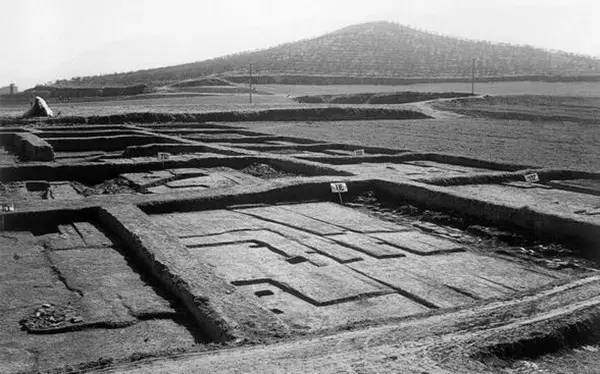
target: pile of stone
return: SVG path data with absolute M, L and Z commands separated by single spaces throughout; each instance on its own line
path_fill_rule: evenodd
M 57 330 L 61 330 L 72 327 L 83 322 L 83 318 L 81 317 L 76 309 L 69 305 L 64 306 L 45 303 L 38 307 L 32 314 L 20 321 L 21 326 L 30 333 L 36 333 L 51 332 Z

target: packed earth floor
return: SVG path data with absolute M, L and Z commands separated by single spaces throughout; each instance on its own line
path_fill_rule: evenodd
M 600 174 L 585 171 L 547 168 L 543 165 L 501 163 L 448 154 L 346 144 L 258 132 L 240 126 L 205 122 L 174 122 L 142 124 L 112 124 L 28 125 L 0 128 L 0 259 L 0 373 L 51 372 L 336 372 L 445 373 L 597 371 L 599 354 L 600 281 L 598 251 L 600 244 Z

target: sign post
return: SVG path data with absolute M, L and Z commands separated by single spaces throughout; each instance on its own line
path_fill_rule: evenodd
M 341 204 L 343 205 L 342 195 L 340 194 L 348 192 L 348 189 L 346 183 L 330 183 L 331 192 L 333 193 L 337 193 L 339 197 L 340 203 Z
M 162 161 L 162 167 L 164 170 L 164 161 L 165 161 L 169 160 L 170 156 L 170 154 L 165 152 L 158 152 L 157 155 L 158 160 L 161 161 Z
M 14 203 L 1 203 L 0 206 L 0 212 L 2 213 L 15 211 Z M 5 228 L 4 221 L 4 214 L 0 215 L 0 229 L 2 232 Z

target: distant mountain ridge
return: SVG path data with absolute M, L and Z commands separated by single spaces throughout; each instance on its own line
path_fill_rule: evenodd
M 247 74 L 248 65 L 252 63 L 257 74 L 264 75 L 371 77 L 383 77 L 407 79 L 450 79 L 470 77 L 473 57 L 475 60 L 477 77 L 553 76 L 575 76 L 600 74 L 600 59 L 581 55 L 532 47 L 468 40 L 434 34 L 389 22 L 373 22 L 346 27 L 319 37 L 285 44 L 262 50 L 241 53 L 203 61 L 131 72 L 94 76 L 57 81 L 58 85 L 86 85 L 91 86 L 145 84 L 172 82 L 212 75 L 233 76 Z

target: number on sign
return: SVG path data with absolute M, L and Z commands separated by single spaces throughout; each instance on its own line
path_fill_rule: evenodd
M 540 181 L 539 176 L 537 173 L 531 173 L 529 174 L 525 174 L 524 177 L 525 181 L 531 183 L 539 182 Z
M 354 150 L 354 156 L 364 156 L 365 154 L 365 153 L 364 149 L 356 149 L 358 150 Z
M 344 193 L 348 191 L 347 185 L 344 183 L 332 183 L 330 184 L 331 188 L 331 192 L 334 193 Z
M 158 160 L 162 161 L 169 160 L 170 154 L 168 153 L 160 152 L 157 154 Z
M 340 203 L 341 204 L 343 204 L 342 195 L 342 193 L 348 192 L 347 184 L 343 183 L 330 183 L 331 191 L 333 193 L 337 193 L 339 197 Z

